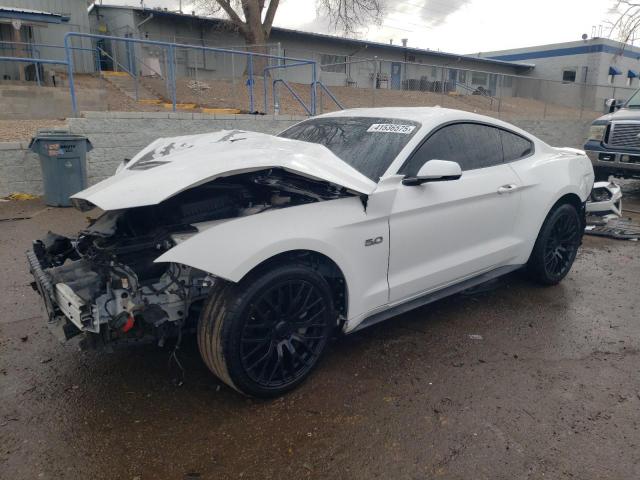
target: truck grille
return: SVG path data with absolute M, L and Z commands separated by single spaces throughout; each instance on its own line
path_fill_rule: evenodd
M 608 145 L 612 147 L 635 149 L 640 149 L 640 138 L 638 137 L 640 134 L 640 123 L 630 123 L 626 124 L 622 123 L 612 124 L 608 142 Z

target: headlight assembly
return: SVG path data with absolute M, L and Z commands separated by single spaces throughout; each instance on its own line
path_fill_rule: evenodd
M 598 125 L 591 125 L 589 132 L 588 140 L 592 140 L 600 142 L 603 141 L 607 126 L 606 124 L 602 124 Z

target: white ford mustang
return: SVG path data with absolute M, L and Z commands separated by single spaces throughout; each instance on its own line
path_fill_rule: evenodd
M 524 266 L 534 279 L 547 285 L 559 282 L 570 270 L 584 231 L 584 208 L 595 178 L 589 159 L 580 150 L 554 148 L 510 124 L 470 113 L 440 108 L 381 108 L 348 110 L 310 118 L 276 136 L 236 130 L 156 140 L 119 169 L 114 176 L 73 196 L 74 205 L 83 211 L 97 206 L 105 212 L 73 239 L 53 234 L 36 242 L 27 255 L 37 288 L 45 303 L 51 327 L 66 338 L 82 333 L 84 346 L 152 340 L 162 344 L 188 328 L 196 328 L 201 356 L 216 376 L 238 391 L 255 396 L 275 396 L 298 385 L 314 369 L 335 327 L 349 333 Z

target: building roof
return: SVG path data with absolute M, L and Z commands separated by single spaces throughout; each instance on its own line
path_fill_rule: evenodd
M 640 59 L 640 48 L 609 39 L 596 37 L 591 39 L 519 48 L 489 52 L 484 52 L 480 54 L 485 58 L 489 58 L 506 61 L 519 61 L 540 58 L 547 58 L 574 55 L 596 53 L 604 53 L 613 54 L 635 59 Z
M 513 67 L 520 69 L 529 69 L 534 68 L 535 64 L 507 61 L 506 60 L 468 55 L 450 53 L 433 50 L 416 48 L 371 41 L 341 37 L 334 35 L 309 32 L 298 30 L 279 27 L 274 26 L 271 32 L 284 33 L 303 36 L 368 47 L 368 46 L 392 50 L 433 56 L 447 58 L 457 61 L 462 60 L 468 60 L 485 64 L 498 65 Z M 94 5 L 89 8 L 90 13 L 93 8 L 109 8 L 133 10 L 146 14 L 150 14 L 175 17 L 185 17 L 191 19 L 195 18 L 200 20 L 212 22 L 228 23 L 228 20 L 218 18 L 195 15 L 158 9 L 154 9 L 135 6 L 109 5 Z
M 0 19 L 4 19 L 19 20 L 27 22 L 54 23 L 58 24 L 70 21 L 69 17 L 50 12 L 28 9 L 5 6 L 0 5 Z

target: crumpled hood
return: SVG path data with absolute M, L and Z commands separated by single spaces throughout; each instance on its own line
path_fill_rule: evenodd
M 104 210 L 113 210 L 157 204 L 183 191 L 217 178 L 271 168 L 280 168 L 315 179 L 323 180 L 362 194 L 371 194 L 375 188 L 375 183 L 343 161 L 322 145 L 282 138 L 266 134 L 237 130 L 226 130 L 213 133 L 158 139 L 141 151 L 124 167 L 113 176 L 72 196 L 72 198 L 85 200 Z

